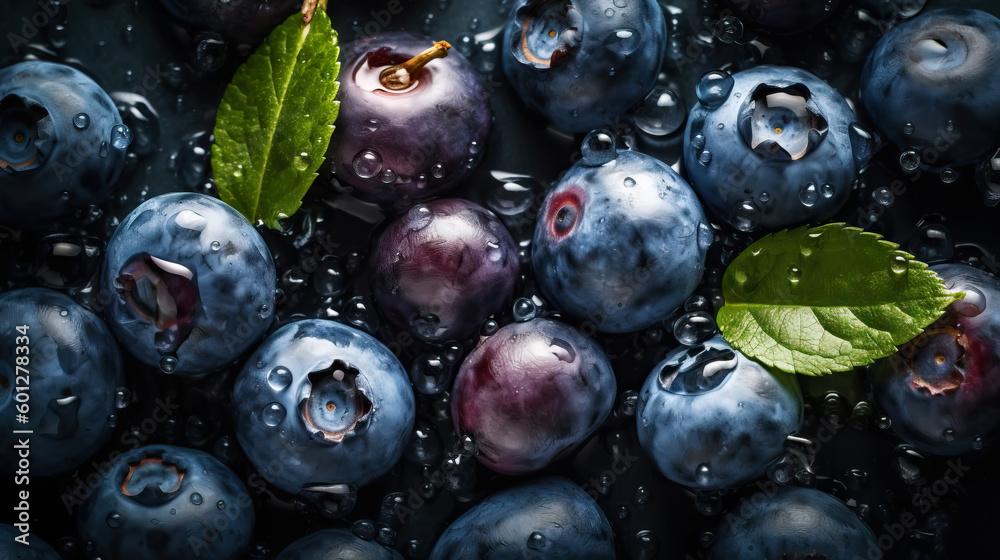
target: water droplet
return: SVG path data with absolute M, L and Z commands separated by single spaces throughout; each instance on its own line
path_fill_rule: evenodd
M 80 130 L 85 130 L 89 126 L 90 122 L 90 116 L 82 112 L 77 114 L 73 118 L 73 123 L 76 128 Z
M 703 76 L 699 81 L 696 87 L 696 94 L 699 102 L 710 109 L 714 109 L 722 105 L 728 98 L 735 84 L 735 80 L 729 73 L 722 71 L 710 71 Z
M 731 214 L 730 223 L 740 231 L 749 232 L 755 229 L 759 224 L 761 216 L 760 210 L 752 200 L 747 199 L 741 202 L 734 210 Z
M 634 187 L 636 185 L 636 181 L 632 178 L 630 177 L 626 177 L 623 182 L 623 185 L 628 188 Z
M 787 269 L 787 277 L 789 281 L 793 284 L 799 283 L 802 273 L 800 268 L 792 266 Z
M 942 435 L 943 439 L 947 442 L 953 442 L 956 437 L 955 430 L 951 428 L 948 428 L 943 431 Z
M 172 355 L 164 355 L 159 362 L 159 367 L 162 372 L 168 374 L 172 374 L 177 370 L 179 363 L 177 357 Z
M 536 315 L 536 307 L 531 299 L 522 297 L 517 299 L 514 304 L 513 311 L 513 315 L 516 322 L 525 322 L 534 319 Z
M 280 365 L 273 368 L 267 373 L 266 380 L 271 389 L 275 391 L 281 391 L 290 386 L 293 377 L 291 371 L 286 367 Z
M 704 486 L 709 484 L 711 480 L 711 471 L 709 465 L 705 463 L 701 463 L 696 469 L 695 476 L 695 480 L 697 484 Z
M 286 415 L 286 409 L 280 404 L 276 402 L 272 402 L 264 407 L 261 413 L 261 418 L 265 425 L 272 427 L 278 426 L 284 419 Z
M 698 160 L 701 165 L 707 166 L 711 163 L 712 159 L 712 153 L 708 150 L 703 150 L 699 155 Z
M 201 495 L 198 493 L 192 493 L 190 497 L 190 500 L 192 504 L 196 505 L 200 505 L 203 503 L 203 499 Z
M 895 456 L 895 460 L 892 465 L 893 468 L 901 479 L 908 484 L 917 485 L 924 483 L 926 479 L 925 457 L 921 454 L 911 445 L 905 444 L 896 447 L 894 451 Z
M 895 196 L 889 188 L 885 186 L 881 186 L 874 191 L 872 195 L 874 200 L 879 204 L 887 207 L 892 205 L 895 199 Z
M 124 520 L 120 514 L 113 512 L 107 516 L 106 521 L 108 526 L 112 528 L 119 528 L 124 524 Z
M 943 183 L 948 184 L 954 183 L 959 177 L 959 172 L 952 168 L 944 168 L 940 173 L 940 178 Z
M 412 207 L 407 214 L 407 226 L 410 231 L 420 231 L 427 227 L 433 220 L 434 216 L 432 211 L 427 205 L 422 204 Z M 396 255 L 397 260 L 403 259 L 403 254 L 398 252 Z
M 270 307 L 266 304 L 261 304 L 258 308 L 258 316 L 262 319 L 266 319 L 270 314 Z
M 443 164 L 439 163 L 433 166 L 431 172 L 432 176 L 439 179 L 445 177 L 445 170 Z
M 306 171 L 309 167 L 310 164 L 309 159 L 309 152 L 301 152 L 293 157 L 293 167 L 299 171 Z M 357 173 L 357 166 L 355 169 Z M 369 177 L 363 177 L 366 178 L 371 178 Z
M 624 28 L 613 31 L 605 40 L 604 44 L 606 48 L 612 52 L 622 56 L 628 56 L 635 52 L 639 47 L 641 43 L 641 35 L 637 30 Z
M 685 314 L 678 318 L 673 324 L 672 330 L 675 338 L 682 344 L 688 346 L 692 346 L 705 341 L 712 337 L 716 332 L 716 324 L 713 318 L 710 314 L 703 311 L 694 311 Z
M 770 201 L 770 194 L 766 191 L 762 191 L 758 196 L 758 200 L 762 203 L 766 203 Z
M 650 135 L 661 136 L 672 134 L 682 126 L 687 116 L 686 108 L 682 98 L 670 89 L 662 86 L 656 86 L 647 96 L 636 110 L 634 118 L 635 125 L 642 131 Z
M 131 402 L 132 396 L 131 392 L 128 388 L 124 387 L 118 387 L 115 392 L 115 407 L 118 409 L 122 409 L 127 407 Z
M 981 450 L 984 446 L 984 439 L 980 436 L 976 436 L 972 441 L 972 448 L 976 450 Z
M 819 197 L 818 189 L 815 184 L 810 183 L 799 188 L 799 199 L 802 205 L 808 207 L 812 207 L 817 201 Z
M 538 532 L 533 532 L 528 538 L 527 545 L 529 549 L 536 550 L 541 550 L 545 547 L 546 543 L 546 539 L 542 533 Z
M 218 241 L 212 241 L 210 245 L 211 250 L 214 252 L 219 251 L 221 248 L 221 243 Z
M 886 430 L 891 428 L 892 422 L 890 418 L 886 416 L 881 416 L 877 421 L 877 426 L 881 429 Z
M 728 16 L 720 19 L 716 24 L 713 31 L 714 36 L 721 42 L 727 44 L 731 44 L 741 40 L 743 36 L 744 29 L 742 23 L 738 18 L 732 16 Z
M 119 124 L 112 127 L 111 134 L 111 143 L 113 147 L 119 150 L 124 150 L 132 143 L 133 135 L 130 129 L 125 124 Z
M 393 183 L 396 179 L 396 174 L 392 170 L 387 168 L 387 169 L 383 170 L 379 178 L 382 183 L 389 184 Z
M 216 504 L 217 509 L 222 510 L 224 510 L 226 506 L 224 500 L 219 500 Z
M 610 18 L 614 16 L 615 12 L 615 10 L 611 8 L 607 8 L 604 12 L 605 16 Z
M 904 123 L 902 131 L 904 135 L 912 135 L 914 132 L 914 125 L 911 123 Z
M 375 177 L 383 169 L 383 161 L 381 155 L 377 152 L 371 149 L 365 149 L 358 152 L 353 159 L 353 168 L 357 176 L 365 179 Z
M 615 160 L 617 153 L 617 148 L 616 141 L 612 133 L 601 129 L 592 131 L 586 135 L 581 145 L 582 163 L 587 166 L 599 166 Z
M 109 146 L 107 142 L 102 142 L 99 148 L 99 156 L 103 158 L 108 156 L 109 152 Z
M 700 222 L 697 231 L 697 239 L 699 248 L 707 251 L 714 242 L 715 238 L 714 230 L 707 223 Z
M 849 127 L 849 135 L 851 142 L 853 156 L 858 169 L 865 167 L 869 163 L 881 146 L 881 139 L 876 135 L 868 130 L 859 123 L 852 123 Z
M 820 193 L 823 198 L 829 199 L 833 197 L 835 193 L 835 188 L 830 184 L 823 184 L 820 188 Z
M 909 261 L 905 256 L 897 255 L 891 258 L 890 267 L 891 271 L 895 274 L 902 274 L 907 272 Z
M 921 160 L 919 154 L 914 150 L 908 150 L 901 153 L 899 160 L 900 166 L 904 171 L 914 171 L 919 167 Z
M 703 149 L 705 145 L 706 141 L 704 135 L 699 133 L 692 137 L 690 144 L 694 149 L 699 151 Z

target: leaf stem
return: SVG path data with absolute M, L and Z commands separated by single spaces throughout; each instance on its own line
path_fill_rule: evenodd
M 303 22 L 306 26 L 310 23 L 317 9 L 326 10 L 328 0 L 304 0 L 301 10 L 301 13 L 303 17 Z
M 448 52 L 452 47 L 447 41 L 438 41 L 431 47 L 403 63 L 388 67 L 381 71 L 379 78 L 382 85 L 388 89 L 396 91 L 405 89 L 412 85 L 414 75 L 430 61 L 447 56 Z

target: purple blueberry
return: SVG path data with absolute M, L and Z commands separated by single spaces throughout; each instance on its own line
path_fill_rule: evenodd
M 1000 328 L 1000 282 L 990 274 L 966 265 L 947 264 L 932 267 L 944 280 L 949 289 L 966 292 L 965 298 L 952 303 L 941 317 L 919 336 L 900 347 L 897 353 L 874 364 L 871 373 L 876 400 L 888 416 L 896 433 L 906 441 L 928 452 L 943 455 L 959 455 L 973 451 L 995 442 L 1000 434 L 1000 410 L 996 405 L 1000 392 L 1000 345 L 996 342 Z
M 520 474 L 536 471 L 561 458 L 592 434 L 611 412 L 616 394 L 616 381 L 609 360 L 600 346 L 571 327 L 548 319 L 536 319 L 505 326 L 479 344 L 462 363 L 452 391 L 452 415 L 458 433 L 471 435 L 478 447 L 480 462 L 494 471 L 507 474 Z
M 491 212 L 471 202 L 460 199 L 444 199 L 414 206 L 407 213 L 390 223 L 377 239 L 369 261 L 369 273 L 376 304 L 383 315 L 400 328 L 409 329 L 422 340 L 437 342 L 465 338 L 476 333 L 483 321 L 509 304 L 519 275 L 517 248 L 510 234 Z
M 427 37 L 400 31 L 357 40 L 342 47 L 340 59 L 343 65 L 339 95 L 340 111 L 327 155 L 333 160 L 337 180 L 351 187 L 356 197 L 393 208 L 406 208 L 413 200 L 437 195 L 460 184 L 482 160 L 492 124 L 492 113 L 487 90 L 469 62 L 446 43 L 436 43 Z M 433 48 L 436 56 L 448 54 L 406 74 L 409 85 L 385 83 L 381 75 L 390 68 L 406 62 Z
M 548 194 L 540 211 L 534 235 L 532 257 L 537 281 L 543 293 L 561 310 L 577 318 L 591 320 L 599 331 L 617 333 L 641 330 L 665 319 L 693 292 L 701 280 L 707 250 L 713 241 L 714 233 L 694 192 L 668 165 L 647 155 L 626 150 L 615 152 L 613 142 L 595 150 L 586 145 L 597 136 L 611 138 L 603 133 L 593 133 L 585 140 L 583 160 L 572 167 Z
M 138 558 L 209 558 L 221 560 L 240 559 L 252 536 L 255 518 L 254 508 L 246 487 L 234 473 L 209 454 L 200 451 L 167 445 L 153 445 L 125 452 L 110 462 L 101 481 L 78 511 L 78 528 L 82 538 L 93 543 L 96 553 L 108 560 L 132 560 Z
M 337 490 L 341 486 L 366 484 L 384 474 L 401 458 L 415 421 L 415 399 L 403 366 L 384 345 L 368 334 L 336 322 L 316 319 L 290 323 L 270 334 L 249 357 L 233 388 L 237 439 L 250 460 L 265 479 L 286 492 Z
M 870 54 L 861 75 L 861 101 L 872 121 L 883 134 L 901 150 L 915 152 L 928 166 L 960 165 L 980 160 L 995 151 L 1000 131 L 1000 91 L 994 70 L 1000 63 L 1000 19 L 982 11 L 964 8 L 951 8 L 931 11 L 889 30 Z
M 786 438 L 800 429 L 803 418 L 803 400 L 798 384 L 792 374 L 766 368 L 731 347 L 721 336 L 717 335 L 703 344 L 676 349 L 654 368 L 640 392 L 636 417 L 640 444 L 667 479 L 687 486 L 702 489 L 736 488 L 763 475 L 769 464 L 783 454 Z
M 303 0 L 159 0 L 165 9 L 182 22 L 202 30 L 213 32 L 238 42 L 249 43 L 261 42 L 278 25 L 298 10 Z
M 131 140 L 131 131 L 124 125 L 115 105 L 106 92 L 87 75 L 67 65 L 38 61 L 27 61 L 0 70 L 0 222 L 27 229 L 43 229 L 91 205 L 101 205 L 108 199 L 125 163 L 126 150 Z
M 512 7 L 505 30 L 502 45 L 502 65 L 509 82 L 528 107 L 541 114 L 558 128 L 572 132 L 585 132 L 606 124 L 641 102 L 654 86 L 666 52 L 666 24 L 662 8 L 653 0 L 632 0 L 625 5 L 619 0 L 517 0 Z
M 461 516 L 444 531 L 431 553 L 430 560 L 499 559 L 543 558 L 553 560 L 614 560 L 615 552 L 612 528 L 600 507 L 580 488 L 567 479 L 553 476 L 534 480 L 493 494 Z
M 109 241 L 102 279 L 108 306 L 105 311 L 111 327 L 125 348 L 146 364 L 157 366 L 166 373 L 197 374 L 215 370 L 233 362 L 265 333 L 273 320 L 276 282 L 274 264 L 267 246 L 255 228 L 234 209 L 217 199 L 195 193 L 172 193 L 154 197 L 138 206 L 119 225 Z
M 807 488 L 772 486 L 741 502 L 738 510 L 730 511 L 719 525 L 718 533 L 708 556 L 709 560 L 771 560 L 775 559 L 812 558 L 828 560 L 856 560 L 860 558 L 882 558 L 882 552 L 870 528 L 842 501 L 821 491 Z
M 361 539 L 350 531 L 345 529 L 322 529 L 297 540 L 284 549 L 275 560 L 317 560 L 321 559 L 366 560 L 403 560 L 402 556 L 394 550 L 385 547 L 373 541 Z
M 5 451 L 0 457 L 0 470 L 9 473 L 19 470 L 19 452 L 13 448 L 23 436 L 15 435 L 13 430 L 30 430 L 30 475 L 49 476 L 71 472 L 109 440 L 114 431 L 110 417 L 116 413 L 116 389 L 124 385 L 124 375 L 120 350 L 110 331 L 99 318 L 62 293 L 42 288 L 27 288 L 0 294 L 0 333 L 4 333 L 0 350 L 0 444 Z M 17 423 L 19 413 L 29 418 L 25 423 Z

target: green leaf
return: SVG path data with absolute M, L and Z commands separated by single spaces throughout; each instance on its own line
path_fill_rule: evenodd
M 278 220 L 292 215 L 301 206 L 301 200 L 317 175 L 316 171 L 322 163 L 332 135 L 340 104 L 335 99 L 339 86 L 337 79 L 340 68 L 337 36 L 325 11 L 317 10 L 311 23 L 304 25 L 301 13 L 294 14 L 276 28 L 236 72 L 221 101 L 214 130 L 215 142 L 212 148 L 212 168 L 221 199 L 243 214 L 252 223 L 262 220 L 268 227 L 279 228 Z
M 725 338 L 740 351 L 761 362 L 788 372 L 816 375 L 848 370 L 894 353 L 897 345 L 908 342 L 939 317 L 948 305 L 965 294 L 948 292 L 941 278 L 921 262 L 877 234 L 835 223 L 809 229 L 805 227 L 773 234 L 756 241 L 727 267 L 722 285 L 725 301 L 716 318 Z

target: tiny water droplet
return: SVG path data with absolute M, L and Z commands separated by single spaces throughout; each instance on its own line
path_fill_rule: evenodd
M 914 125 L 911 123 L 904 123 L 902 131 L 904 135 L 912 135 L 914 132 Z
M 636 181 L 632 178 L 630 177 L 626 177 L 623 182 L 624 186 L 628 188 L 634 187 L 636 185 Z
M 728 98 L 735 84 L 735 79 L 728 73 L 724 71 L 716 70 L 707 73 L 701 78 L 696 86 L 696 95 L 700 103 L 710 109 L 715 109 L 722 105 Z
M 908 150 L 901 153 L 899 160 L 900 166 L 904 171 L 914 171 L 920 166 L 921 159 L 918 153 L 914 150 Z
M 817 201 L 819 197 L 819 193 L 815 184 L 810 183 L 799 188 L 799 199 L 802 205 L 808 207 L 812 207 Z
M 641 45 L 641 35 L 637 30 L 628 28 L 613 30 L 610 35 L 605 39 L 604 44 L 607 49 L 612 52 L 621 56 L 628 56 L 635 52 Z
M 266 377 L 267 382 L 273 391 L 281 391 L 290 386 L 293 377 L 291 371 L 286 367 L 280 365 L 271 369 L 268 373 Z
M 760 210 L 752 200 L 747 199 L 741 202 L 734 210 L 731 215 L 731 222 L 739 231 L 749 232 L 755 229 L 759 224 L 761 216 Z
M 379 177 L 381 182 L 385 184 L 389 184 L 393 183 L 396 179 L 396 174 L 392 170 L 387 168 L 388 169 L 383 170 Z
M 951 428 L 948 428 L 943 431 L 942 436 L 945 441 L 950 442 L 954 441 L 956 437 L 955 431 Z
M 908 269 L 908 259 L 901 255 L 897 255 L 892 258 L 890 264 L 890 268 L 893 273 L 897 274 L 901 274 L 905 273 Z
M 217 509 L 222 510 L 224 510 L 226 506 L 224 500 L 219 500 L 216 504 Z
M 383 161 L 381 155 L 373 149 L 365 149 L 358 152 L 353 159 L 353 169 L 358 176 L 365 179 L 374 177 L 383 169 Z
M 90 116 L 82 112 L 77 114 L 73 118 L 73 123 L 76 128 L 80 130 L 85 130 L 89 126 L 90 120 Z
M 517 300 L 514 304 L 513 311 L 513 315 L 516 322 L 525 322 L 534 319 L 536 315 L 536 307 L 531 299 L 522 297 Z
M 111 134 L 111 143 L 113 147 L 119 150 L 124 150 L 133 142 L 133 134 L 127 126 L 123 124 L 119 124 L 112 127 Z
M 617 148 L 615 139 L 612 133 L 601 129 L 592 131 L 586 135 L 581 145 L 582 161 L 584 165 L 593 167 L 603 165 L 614 160 L 617 155 Z
M 944 168 L 940 173 L 940 178 L 943 183 L 948 184 L 954 183 L 959 177 L 959 172 L 952 168 Z
M 615 12 L 615 10 L 611 8 L 607 8 L 604 12 L 605 16 L 610 18 L 614 16 Z
M 872 194 L 874 200 L 879 204 L 886 207 L 891 206 L 894 202 L 895 196 L 889 188 L 885 186 L 880 186 Z
M 286 415 L 286 409 L 280 404 L 276 402 L 273 402 L 265 406 L 265 407 L 261 413 L 261 418 L 265 425 L 272 427 L 278 426 L 284 419 Z
M 432 167 L 431 173 L 433 177 L 438 179 L 443 178 L 445 174 L 445 170 L 443 164 L 439 163 Z
M 538 532 L 533 532 L 529 537 L 527 543 L 528 548 L 535 550 L 541 550 L 545 547 L 546 543 L 546 539 L 542 533 Z
M 984 441 L 982 437 L 980 436 L 976 436 L 972 441 L 972 448 L 976 450 L 981 450 L 984 446 Z
M 102 142 L 99 149 L 99 156 L 103 158 L 108 156 L 109 152 L 109 147 L 107 142 Z
M 122 409 L 127 407 L 131 402 L 132 395 L 129 389 L 125 387 L 118 387 L 115 392 L 115 408 Z
M 203 499 L 201 495 L 198 493 L 192 493 L 190 497 L 190 500 L 192 504 L 196 505 L 200 505 L 203 503 Z
M 712 153 L 708 150 L 703 150 L 699 155 L 698 160 L 701 165 L 707 166 L 711 163 L 712 159 Z
M 113 512 L 107 516 L 106 521 L 108 526 L 112 528 L 118 528 L 123 525 L 124 521 L 121 515 L 117 513 Z
M 657 86 L 649 93 L 641 104 L 636 110 L 634 120 L 637 127 L 645 133 L 655 136 L 662 136 L 672 134 L 682 126 L 687 116 L 686 108 L 682 98 L 670 89 L 662 86 Z
M 796 284 L 800 281 L 802 272 L 799 268 L 793 266 L 787 269 L 787 278 L 792 284 Z
M 164 355 L 159 362 L 159 367 L 162 372 L 168 374 L 172 374 L 177 370 L 179 363 L 177 357 L 172 355 Z
M 306 171 L 309 167 L 309 154 L 306 152 L 301 152 L 293 157 L 293 167 L 299 171 Z
M 758 200 L 762 203 L 766 203 L 770 201 L 770 194 L 766 191 L 762 191 L 758 196 Z
M 221 243 L 218 241 L 212 241 L 210 245 L 210 247 L 213 252 L 218 251 L 221 249 Z
M 695 481 L 700 485 L 704 486 L 709 484 L 711 480 L 711 471 L 709 465 L 705 463 L 701 463 L 696 469 L 695 476 Z

